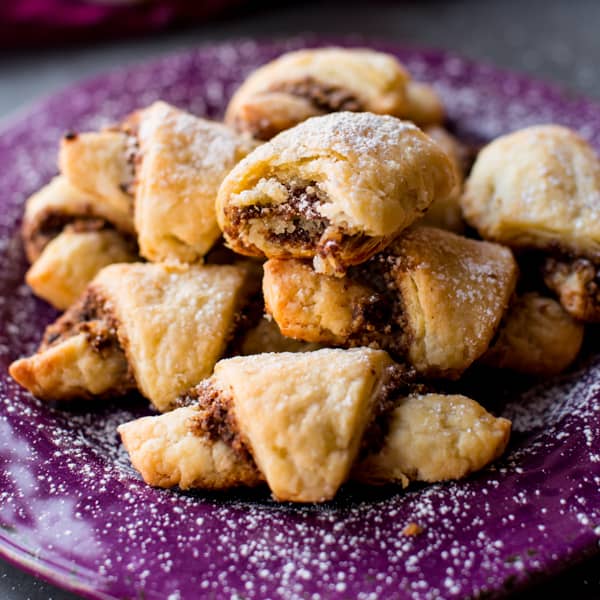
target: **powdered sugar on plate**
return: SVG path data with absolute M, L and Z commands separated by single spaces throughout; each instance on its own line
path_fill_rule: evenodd
M 17 233 L 25 198 L 54 174 L 57 142 L 64 131 L 91 129 L 115 121 L 140 106 L 161 98 L 201 116 L 219 117 L 234 88 L 252 68 L 286 50 L 306 45 L 303 39 L 271 44 L 248 41 L 213 46 L 108 75 L 63 92 L 34 108 L 27 117 L 0 133 L 0 251 L 2 255 L 0 285 L 0 553 L 37 572 L 95 597 L 195 598 L 203 594 L 228 598 L 457 598 L 488 592 L 495 594 L 526 581 L 531 573 L 547 572 L 595 550 L 600 534 L 600 360 L 593 357 L 567 376 L 510 396 L 501 411 L 514 420 L 515 434 L 506 457 L 487 470 L 462 482 L 399 490 L 346 488 L 333 503 L 319 506 L 277 505 L 264 489 L 225 495 L 158 490 L 147 487 L 132 469 L 115 433 L 117 424 L 150 412 L 144 400 L 129 398 L 106 405 L 93 403 L 68 410 L 45 406 L 20 389 L 5 373 L 10 360 L 34 350 L 44 326 L 56 313 L 32 296 L 22 282 L 26 264 Z M 457 131 L 482 139 L 534 123 L 553 121 L 573 126 L 600 148 L 600 110 L 588 102 L 566 99 L 553 89 L 440 53 L 396 50 L 416 78 L 431 81 L 442 94 Z M 482 388 L 477 399 L 485 400 L 486 390 Z

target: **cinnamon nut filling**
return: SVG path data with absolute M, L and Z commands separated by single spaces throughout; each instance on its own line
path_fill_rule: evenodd
M 190 420 L 189 430 L 197 435 L 207 435 L 209 439 L 222 441 L 230 447 L 243 460 L 256 468 L 251 452 L 242 437 L 232 409 L 233 399 L 214 385 L 210 378 L 202 382 L 177 400 L 177 406 L 185 406 L 197 404 L 199 409 L 199 414 Z
M 386 350 L 395 358 L 403 357 L 410 341 L 409 334 L 400 293 L 397 287 L 394 275 L 397 269 L 401 268 L 400 258 L 387 253 L 382 252 L 361 265 L 350 268 L 347 275 L 348 278 L 370 289 L 372 293 L 353 307 L 354 331 L 349 340 L 351 346 L 367 346 L 380 348 Z
M 22 236 L 28 257 L 33 260 L 39 256 L 50 241 L 56 237 L 69 225 L 76 232 L 97 231 L 112 227 L 106 221 L 91 214 L 91 208 L 83 210 L 81 215 L 76 216 L 49 210 L 36 217 L 33 222 L 25 222 L 22 231 Z
M 35 261 L 40 255 L 48 244 L 63 231 L 71 231 L 79 233 L 108 230 L 116 230 L 113 224 L 106 220 L 93 214 L 93 207 L 87 206 L 82 208 L 81 213 L 76 215 L 48 210 L 37 216 L 34 221 L 24 223 L 22 229 L 22 236 L 27 256 L 31 262 Z M 132 252 L 138 254 L 137 241 L 130 233 L 119 232 L 131 248 Z
M 329 225 L 329 220 L 320 214 L 318 208 L 323 202 L 315 182 L 302 186 L 289 187 L 287 202 L 276 204 L 254 205 L 245 207 L 232 207 L 228 209 L 228 216 L 233 227 L 238 227 L 243 223 L 250 227 L 257 225 L 264 230 L 263 236 L 270 242 L 298 247 L 312 247 L 320 238 Z
M 91 286 L 85 295 L 79 300 L 54 323 L 47 327 L 40 347 L 40 351 L 57 344 L 79 333 L 85 333 L 92 347 L 99 352 L 110 349 L 119 348 L 119 343 L 117 335 L 117 322 L 100 293 Z
M 417 373 L 413 368 L 403 364 L 388 366 L 383 376 L 384 381 L 377 393 L 375 401 L 374 415 L 364 434 L 360 449 L 359 458 L 363 460 L 367 455 L 376 453 L 383 447 L 389 428 L 392 412 L 398 404 L 399 400 L 411 394 L 424 392 L 425 388 L 422 384 L 417 383 Z
M 350 91 L 339 86 L 329 85 L 309 76 L 300 80 L 280 82 L 270 87 L 268 91 L 277 92 L 282 92 L 308 100 L 316 109 L 325 113 L 343 111 L 347 111 L 358 112 L 364 110 L 364 106 L 356 96 Z

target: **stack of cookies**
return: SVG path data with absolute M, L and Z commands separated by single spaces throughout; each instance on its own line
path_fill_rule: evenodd
M 481 368 L 508 369 L 535 376 L 551 376 L 569 367 L 580 350 L 585 322 L 599 321 L 598 268 L 600 261 L 600 159 L 576 133 L 554 125 L 534 127 L 493 141 L 473 160 L 472 151 L 443 128 L 444 107 L 432 87 L 415 81 L 394 57 L 368 50 L 330 48 L 289 53 L 253 72 L 232 98 L 223 123 L 206 121 L 159 101 L 103 131 L 65 135 L 59 151 L 60 175 L 27 202 L 22 232 L 31 266 L 26 279 L 34 292 L 65 312 L 46 331 L 36 354 L 12 363 L 11 376 L 42 400 L 65 402 L 77 398 L 108 398 L 138 391 L 161 413 L 122 425 L 119 431 L 134 466 L 151 486 L 220 489 L 267 484 L 276 500 L 315 503 L 333 498 L 342 484 L 351 478 L 366 485 L 458 479 L 485 466 L 505 451 L 511 422 L 495 417 L 468 396 L 441 394 L 443 380 L 460 380 L 466 371 Z

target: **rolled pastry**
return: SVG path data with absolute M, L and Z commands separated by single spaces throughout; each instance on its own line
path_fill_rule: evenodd
M 358 348 L 347 350 L 324 349 L 308 353 L 263 354 L 219 361 L 212 377 L 198 385 L 183 399 L 190 404 L 163 416 L 141 418 L 118 427 L 134 467 L 148 484 L 163 487 L 223 489 L 266 481 L 277 501 L 320 502 L 331 499 L 349 477 L 368 483 L 435 481 L 460 478 L 483 467 L 499 456 L 507 445 L 511 422 L 488 414 L 479 404 L 463 396 L 418 395 L 410 392 L 410 377 L 381 350 Z
M 231 126 L 258 139 L 267 140 L 284 130 L 290 128 L 311 117 L 339 111 L 367 112 L 392 115 L 425 124 L 444 121 L 444 111 L 440 99 L 430 86 L 413 82 L 403 65 L 391 55 L 366 49 L 322 48 L 289 52 L 253 72 L 239 88 L 228 105 L 225 120 Z
M 268 260 L 264 267 L 263 291 L 267 310 L 278 324 L 283 334 L 301 340 L 341 346 L 374 345 L 408 361 L 421 374 L 432 377 L 456 378 L 486 351 L 497 329 L 515 288 L 518 268 L 510 250 L 499 245 L 467 239 L 443 230 L 425 227 L 415 227 L 407 231 L 383 252 L 363 265 L 351 269 L 345 278 L 336 278 L 316 273 L 309 264 L 296 260 Z
M 10 375 L 22 386 L 27 389 L 34 395 L 46 401 L 60 402 L 73 400 L 120 396 L 136 388 L 135 381 L 131 375 L 126 357 L 122 349 L 112 341 L 114 334 L 103 320 L 96 319 L 86 322 L 86 328 L 81 327 L 67 337 L 59 338 L 52 342 L 48 336 L 36 354 L 13 362 L 10 366 Z
M 158 102 L 132 115 L 121 125 L 121 130 L 81 134 L 63 139 L 59 161 L 63 173 L 80 187 L 100 195 L 124 195 L 130 203 L 135 203 L 135 223 L 141 255 L 151 261 L 174 260 L 191 263 L 199 260 L 209 251 L 221 234 L 216 222 L 214 204 L 219 185 L 231 168 L 255 146 L 255 142 L 237 135 L 224 125 L 196 117 L 163 102 Z M 79 156 L 88 157 L 88 163 L 84 171 L 78 161 Z
M 114 228 L 126 237 L 134 235 L 133 219 L 128 207 L 107 202 L 100 196 L 84 191 L 76 187 L 64 176 L 58 176 L 26 201 L 22 232 L 27 257 L 32 264 L 40 255 L 49 242 L 62 232 L 67 225 L 72 225 L 77 231 L 84 231 Z
M 242 254 L 275 258 L 313 258 L 317 272 L 340 275 L 351 265 L 360 264 L 388 245 L 400 232 L 421 216 L 434 200 L 449 195 L 455 186 L 452 164 L 443 150 L 415 126 L 392 117 L 361 113 L 340 112 L 322 117 L 312 118 L 280 134 L 255 150 L 235 167 L 223 181 L 217 199 L 217 217 L 227 242 L 232 249 Z
M 211 372 L 216 361 L 220 358 L 233 331 L 237 316 L 255 289 L 255 282 L 249 281 L 247 268 L 240 266 L 197 266 L 133 263 L 112 265 L 103 269 L 88 287 L 83 297 L 54 324 L 48 327 L 44 342 L 36 355 L 16 361 L 10 367 L 11 375 L 22 385 L 43 399 L 60 399 L 60 389 L 76 387 L 66 380 L 54 388 L 54 380 L 61 380 L 63 373 L 56 372 L 54 379 L 44 379 L 37 369 L 51 349 L 56 354 L 64 350 L 69 339 L 82 333 L 88 346 L 105 351 L 109 348 L 124 355 L 132 378 L 140 392 L 150 400 L 160 412 L 170 409 L 177 396 Z M 62 362 L 79 362 L 78 353 L 70 353 Z M 91 350 L 83 344 L 77 348 L 89 354 Z M 86 395 L 96 395 L 95 389 L 89 388 Z M 73 370 L 64 368 L 64 378 Z M 85 375 L 78 378 L 86 381 L 91 378 Z M 75 394 L 70 394 L 63 399 L 69 399 Z
M 131 216 L 133 204 L 130 189 L 134 181 L 135 173 L 135 139 L 117 127 L 98 132 L 74 133 L 67 133 L 61 141 L 58 160 L 60 172 L 76 188 L 101 199 L 106 203 Z
M 358 463 L 353 470 L 352 477 L 365 483 L 380 484 L 395 482 L 405 487 L 412 481 L 435 482 L 462 478 L 481 469 L 504 453 L 510 436 L 511 422 L 504 418 L 496 418 L 475 401 L 462 395 L 417 394 L 401 398 L 388 417 L 388 431 L 381 448 Z
M 576 358 L 582 345 L 584 330 L 583 325 L 572 318 L 559 303 L 552 299 L 544 297 L 537 293 L 531 292 L 515 298 L 504 318 L 495 341 L 481 359 L 482 363 L 495 367 L 508 369 L 525 374 L 541 376 L 550 376 L 555 375 L 566 369 Z
M 228 489 L 241 486 L 249 487 L 257 485 L 264 480 L 252 460 L 236 451 L 222 439 L 204 433 L 196 423 L 200 423 L 209 418 L 209 411 L 195 406 L 189 406 L 176 409 L 159 417 L 146 417 L 121 425 L 118 430 L 134 466 L 149 485 L 166 488 L 178 486 L 182 489 L 198 488 L 212 490 Z
M 261 473 L 277 499 L 300 502 L 316 502 L 331 499 L 347 478 L 358 455 L 365 430 L 377 414 L 379 405 L 385 405 L 393 388 L 402 385 L 402 369 L 394 364 L 385 352 L 366 348 L 348 350 L 324 349 L 313 352 L 266 354 L 222 360 L 215 367 L 214 375 L 193 389 L 184 400 L 195 404 L 174 412 L 196 410 L 197 416 L 188 420 L 188 425 L 183 437 L 196 435 L 212 443 L 219 440 L 231 447 L 241 459 Z M 146 481 L 155 485 L 161 481 L 182 486 L 178 464 L 165 466 L 161 456 L 154 460 L 151 469 L 142 445 L 134 450 L 129 442 L 143 424 L 138 420 L 118 428 L 135 467 L 141 471 Z M 162 429 L 156 439 L 147 446 L 161 449 L 163 454 L 182 437 Z M 232 478 L 231 473 L 223 473 L 223 480 L 229 483 Z
M 600 161 L 592 148 L 572 130 L 556 125 L 542 125 L 527 128 L 494 140 L 480 152 L 467 181 L 461 205 L 466 219 L 486 239 L 497 241 L 513 247 L 560 251 L 576 256 L 600 260 L 600 221 L 598 209 L 600 205 Z
M 26 274 L 26 281 L 36 295 L 48 301 L 59 310 L 65 310 L 76 301 L 96 275 L 103 267 L 115 263 L 134 262 L 138 259 L 134 244 L 112 229 L 104 229 L 96 231 L 76 231 L 70 225 L 48 244 Z

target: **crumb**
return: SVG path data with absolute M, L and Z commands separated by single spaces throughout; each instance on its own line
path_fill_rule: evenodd
M 418 524 L 414 522 L 411 522 L 406 525 L 401 534 L 408 537 L 412 537 L 420 535 L 423 531 L 423 528 Z

